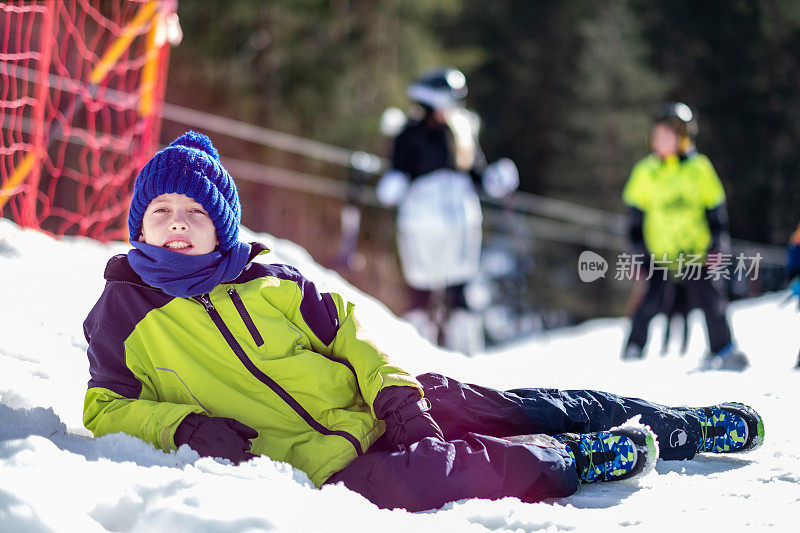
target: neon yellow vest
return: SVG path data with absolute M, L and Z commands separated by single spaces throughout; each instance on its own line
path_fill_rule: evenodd
M 682 161 L 675 156 L 663 161 L 655 154 L 650 154 L 635 165 L 623 192 L 623 202 L 644 212 L 643 228 L 644 241 L 649 252 L 658 260 L 676 261 L 682 252 L 685 259 L 692 255 L 698 255 L 704 258 L 712 239 L 706 216 L 706 210 L 714 208 L 725 202 L 725 192 L 713 166 L 707 157 L 701 154 L 696 154 Z

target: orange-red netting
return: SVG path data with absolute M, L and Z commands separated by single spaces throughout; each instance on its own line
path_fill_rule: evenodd
M 0 119 L 2 123 L 2 142 L 0 146 L 0 214 L 26 227 L 37 227 L 55 234 L 83 235 L 102 240 L 126 238 L 125 215 L 134 177 L 156 147 L 169 46 L 165 34 L 165 21 L 175 13 L 175 0 L 18 0 L 0 3 Z

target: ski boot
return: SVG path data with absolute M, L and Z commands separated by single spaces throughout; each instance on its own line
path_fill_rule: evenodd
M 635 343 L 629 343 L 625 348 L 621 356 L 622 360 L 640 360 L 644 358 L 643 348 Z
M 700 365 L 700 370 L 728 370 L 741 371 L 749 366 L 749 362 L 746 356 L 735 348 L 732 343 L 715 353 L 711 352 L 704 358 Z
M 579 477 L 582 482 L 612 481 L 636 478 L 644 475 L 653 469 L 659 454 L 656 438 L 651 429 L 640 424 L 625 425 L 606 431 L 585 434 L 563 433 L 554 437 L 565 445 L 570 455 L 574 460 Z
M 748 451 L 755 449 L 763 443 L 765 433 L 763 420 L 754 409 L 740 403 L 724 403 L 715 406 L 696 408 L 695 412 L 700 419 L 701 437 L 697 452 L 728 453 L 734 453 Z

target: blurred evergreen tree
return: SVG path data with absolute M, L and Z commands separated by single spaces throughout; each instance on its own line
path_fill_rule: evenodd
M 734 2 L 697 2 L 688 0 L 654 3 L 642 0 L 636 3 L 652 48 L 651 60 L 655 68 L 670 80 L 670 98 L 683 100 L 698 112 L 700 128 L 698 148 L 712 159 L 727 189 L 732 235 L 758 241 L 784 243 L 798 216 L 798 181 L 795 174 L 800 167 L 800 158 L 794 148 L 800 143 L 800 113 L 798 68 L 800 61 L 800 5 L 797 1 L 745 0 Z
M 574 83 L 578 88 L 566 119 L 565 130 L 568 147 L 553 167 L 553 182 L 557 183 L 562 192 L 575 201 L 606 209 L 619 210 L 621 192 L 635 162 L 648 152 L 647 137 L 651 124 L 652 109 L 663 96 L 664 88 L 659 75 L 646 63 L 647 47 L 641 36 L 641 27 L 631 11 L 629 0 L 609 0 L 593 3 L 588 9 L 587 18 L 577 25 L 582 44 Z
M 280 130 L 354 148 L 380 150 L 383 146 L 378 129 L 380 115 L 387 106 L 404 102 L 404 88 L 409 78 L 428 66 L 446 61 L 447 55 L 436 34 L 439 21 L 453 17 L 460 9 L 460 0 L 450 0 L 432 3 L 421 2 L 352 0 L 275 0 L 256 2 L 249 0 L 194 0 L 179 2 L 179 15 L 185 32 L 184 43 L 174 51 L 169 82 L 176 89 L 167 94 L 170 101 L 191 101 L 194 107 L 209 107 L 219 112 Z
M 468 73 L 471 93 L 468 99 L 482 117 L 485 125 L 481 140 L 490 159 L 503 155 L 513 157 L 520 169 L 523 189 L 610 209 L 620 209 L 620 192 L 634 162 L 646 152 L 645 140 L 652 106 L 658 101 L 662 91 L 659 78 L 647 63 L 647 50 L 640 34 L 641 27 L 629 8 L 629 0 L 559 2 L 550 0 L 499 2 L 472 0 L 467 2 L 456 26 L 446 33 L 449 44 L 472 40 L 482 52 L 484 61 Z
M 764 184 L 759 185 L 769 191 L 770 210 L 768 218 L 768 226 L 758 233 L 753 232 L 753 238 L 763 235 L 764 239 L 780 244 L 785 244 L 791 231 L 800 221 L 800 137 L 800 33 L 800 1 L 785 2 L 774 0 L 760 1 L 762 14 L 759 29 L 763 37 L 759 49 L 761 72 L 756 82 L 762 97 L 764 118 L 758 132 L 759 141 L 764 147 Z M 744 225 L 753 221 L 742 221 Z
M 467 97 L 467 105 L 475 109 L 482 118 L 481 142 L 489 160 L 508 155 L 518 164 L 522 189 L 532 192 L 552 192 L 553 181 L 550 170 L 569 147 L 565 127 L 571 104 L 579 88 L 573 83 L 577 72 L 575 61 L 581 45 L 577 25 L 591 1 L 560 2 L 555 0 L 495 2 L 490 0 L 467 0 L 460 15 L 451 26 L 445 27 L 442 35 L 450 46 L 471 44 L 482 52 L 480 63 L 470 68 L 460 65 L 466 72 L 470 92 Z

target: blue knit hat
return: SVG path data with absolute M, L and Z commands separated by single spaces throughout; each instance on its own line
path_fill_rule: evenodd
M 219 251 L 226 252 L 238 242 L 238 234 L 241 215 L 241 207 L 235 183 L 220 161 L 218 153 L 207 136 L 189 130 L 174 141 L 167 147 L 154 155 L 140 171 L 135 181 L 128 219 L 128 226 L 131 239 L 137 239 L 141 233 L 143 216 L 151 201 L 162 194 L 177 193 L 191 197 L 205 208 L 214 224 L 219 242 Z

